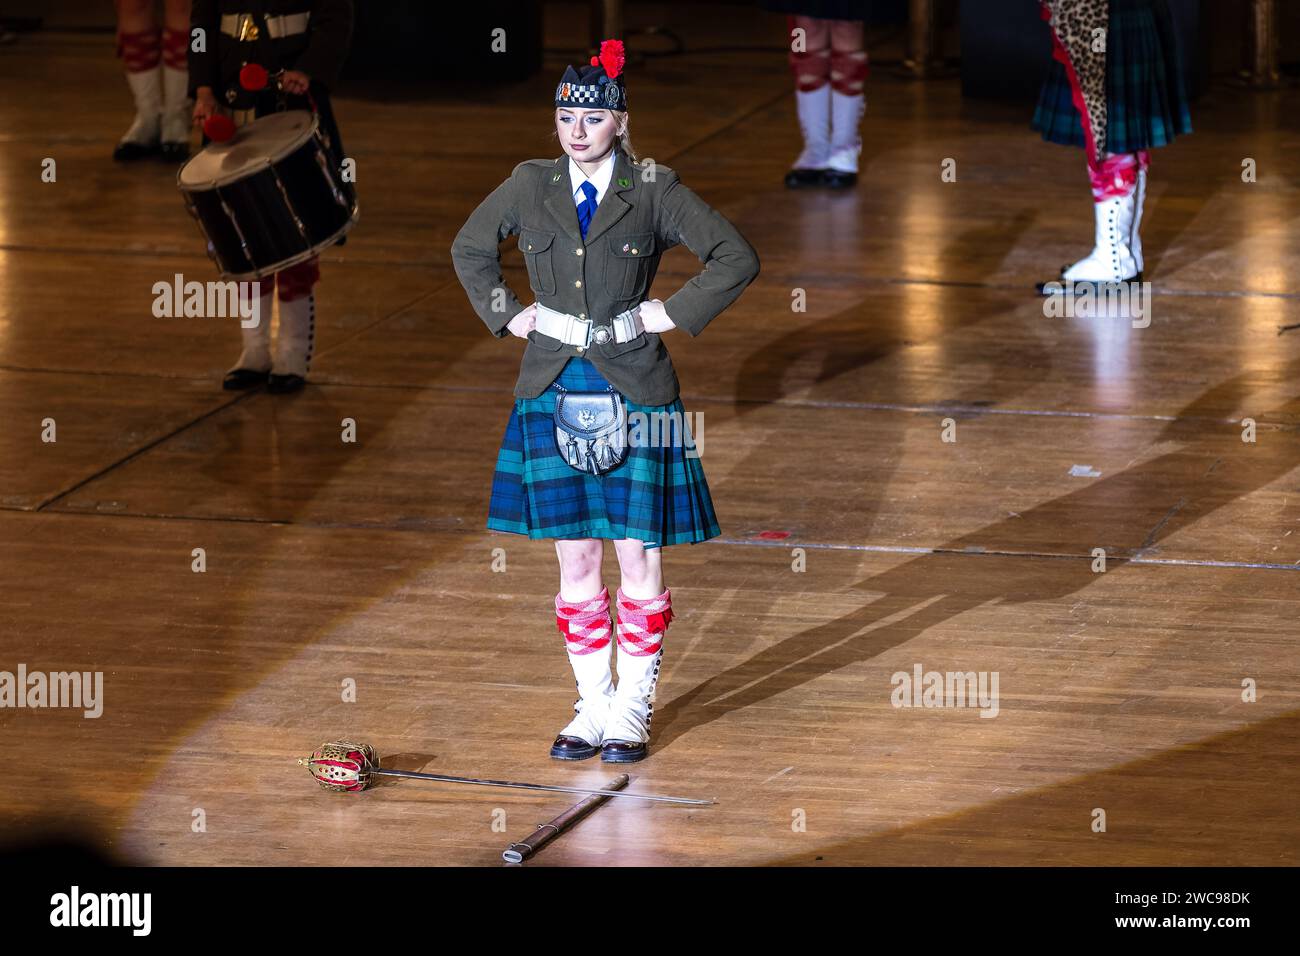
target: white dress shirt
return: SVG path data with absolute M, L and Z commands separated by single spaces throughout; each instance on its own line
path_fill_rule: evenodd
M 616 144 L 595 173 L 589 177 L 585 175 L 571 156 L 569 162 L 569 170 L 575 206 L 580 205 L 586 199 L 581 187 L 582 183 L 589 180 L 596 189 L 596 203 L 599 204 L 611 181 L 615 162 L 615 154 L 618 148 Z

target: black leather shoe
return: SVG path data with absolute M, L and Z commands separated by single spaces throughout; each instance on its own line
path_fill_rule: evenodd
M 113 160 L 118 161 L 134 161 L 158 154 L 159 149 L 158 144 L 143 144 L 127 141 L 118 144 L 113 153 Z
M 554 758 L 564 760 L 583 760 L 595 756 L 599 749 L 580 738 L 563 735 L 558 735 L 549 753 Z
M 850 172 L 845 172 L 828 169 L 824 171 L 821 184 L 828 188 L 835 189 L 844 189 L 853 187 L 856 183 L 858 174 Z
M 787 188 L 801 188 L 818 187 L 822 185 L 823 176 L 826 170 L 822 169 L 808 169 L 793 169 L 787 172 L 784 178 L 784 183 Z
M 228 372 L 223 379 L 223 389 L 232 391 L 249 389 L 267 383 L 268 372 L 264 371 L 258 371 L 240 368 Z
M 601 756 L 602 762 L 617 763 L 624 763 L 637 762 L 644 759 L 648 754 L 648 744 L 626 741 L 609 741 L 604 743 L 601 749 Z
M 301 390 L 305 384 L 305 378 L 296 374 L 282 375 L 271 373 L 268 379 L 268 392 L 276 394 L 286 394 Z
M 181 162 L 189 158 L 189 144 L 186 142 L 165 142 L 161 144 L 159 151 L 160 158 L 165 162 Z

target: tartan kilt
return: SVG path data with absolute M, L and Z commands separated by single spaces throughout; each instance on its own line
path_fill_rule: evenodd
M 648 547 L 704 541 L 721 534 L 699 457 L 691 456 L 683 441 L 629 444 L 623 464 L 599 477 L 570 467 L 556 448 L 553 414 L 557 392 L 550 388 L 534 399 L 517 398 L 506 425 L 493 476 L 487 523 L 489 529 L 525 535 L 533 539 L 638 538 Z M 606 389 L 609 384 L 590 361 L 573 356 L 554 380 L 567 390 L 594 391 Z M 679 398 L 665 405 L 649 406 L 635 403 L 624 397 L 627 413 L 674 413 L 686 428 L 685 411 Z
M 1098 147 L 1113 153 L 1128 153 L 1168 145 L 1176 136 L 1192 132 L 1189 106 L 1183 81 L 1177 40 L 1166 4 L 1161 0 L 1111 0 L 1106 52 L 1107 137 Z M 1085 147 L 1081 117 L 1074 104 L 1068 76 L 1063 65 L 1053 58 L 1050 71 L 1043 85 L 1032 124 L 1048 142 Z

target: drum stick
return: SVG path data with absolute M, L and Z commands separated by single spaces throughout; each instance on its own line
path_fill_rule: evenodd
M 569 808 L 549 822 L 539 825 L 534 832 L 522 840 L 510 844 L 503 852 L 503 858 L 510 863 L 519 863 L 532 856 L 540 849 L 583 818 L 604 802 L 616 791 L 622 790 L 629 783 L 629 776 L 625 773 L 614 779 L 604 790 L 595 793 Z

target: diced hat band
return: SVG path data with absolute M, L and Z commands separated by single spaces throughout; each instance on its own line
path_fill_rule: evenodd
M 588 109 L 626 110 L 626 93 L 622 78 L 624 59 L 623 43 L 617 40 L 606 40 L 601 42 L 601 52 L 579 71 L 569 64 L 556 88 L 555 106 Z

